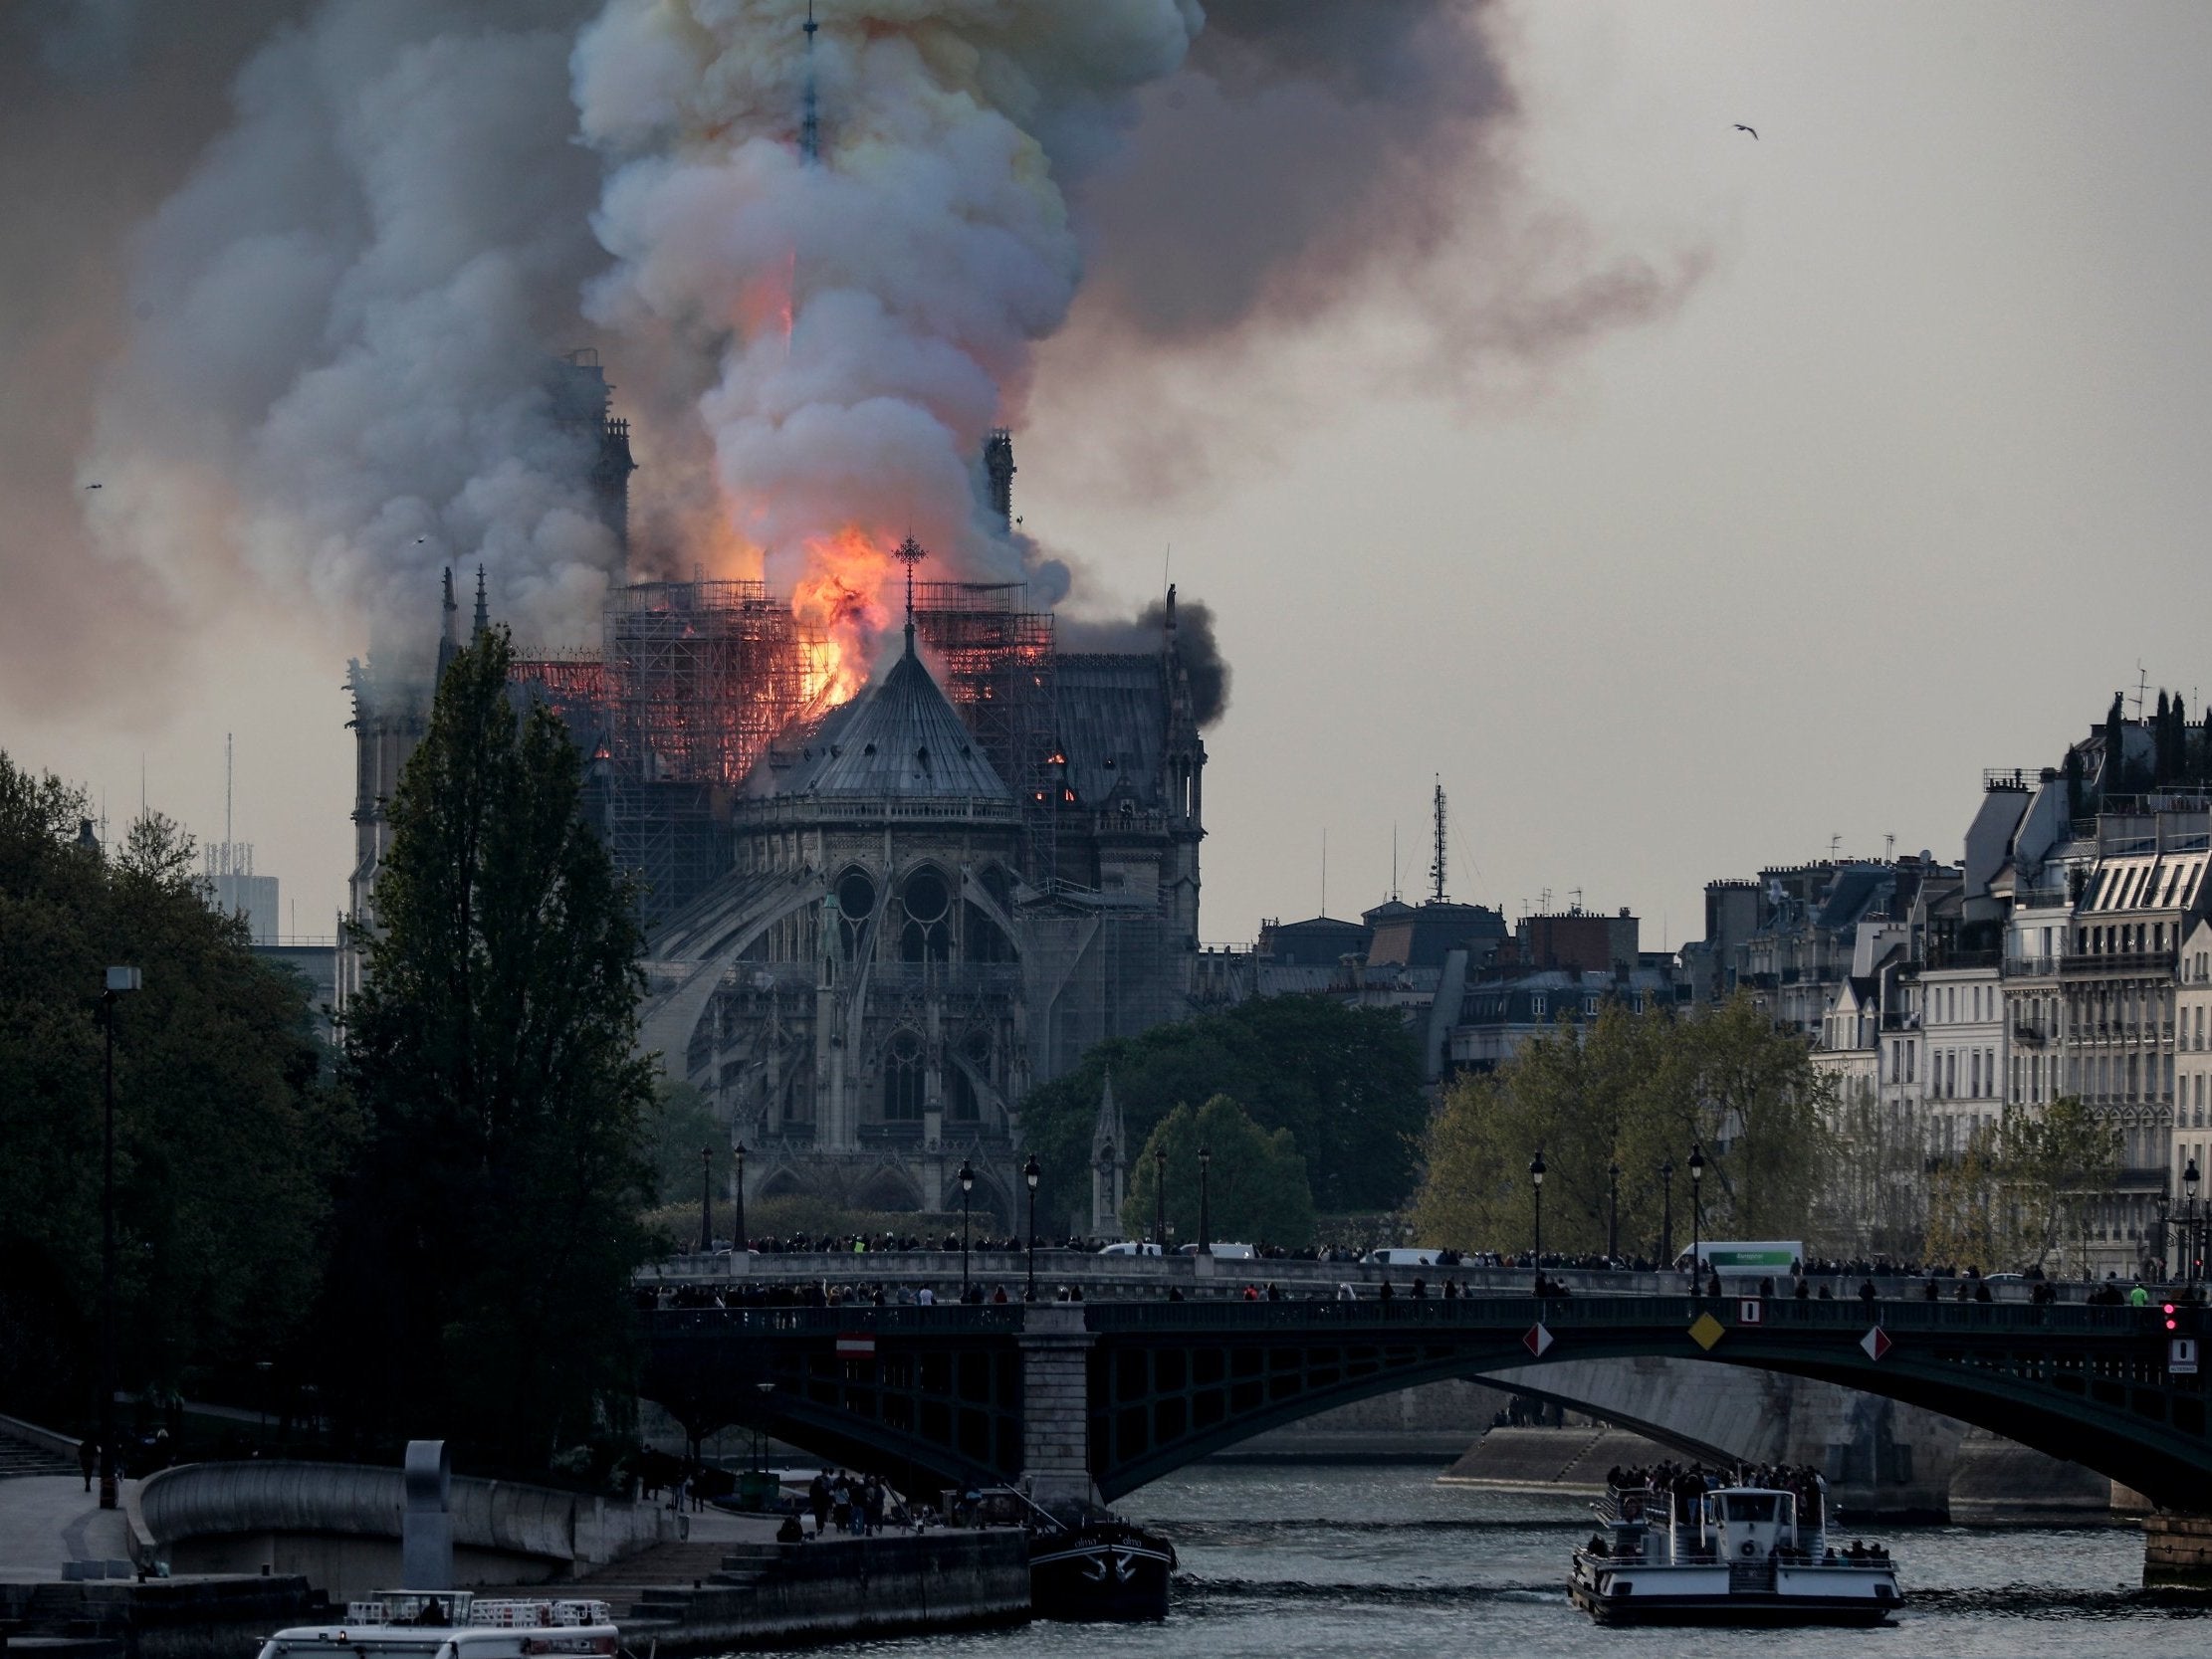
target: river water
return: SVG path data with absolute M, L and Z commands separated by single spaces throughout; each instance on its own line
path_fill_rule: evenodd
M 851 1644 L 831 1652 L 912 1659 L 1546 1659 L 1564 1655 L 1963 1656 L 2199 1659 L 2212 1652 L 2212 1604 L 2161 1597 L 2140 1589 L 2141 1535 L 2120 1528 L 1870 1528 L 1859 1535 L 1891 1548 L 1909 1601 L 1892 1626 L 1869 1631 L 1598 1630 L 1566 1601 L 1563 1587 L 1570 1552 L 1592 1529 L 1585 1501 L 1438 1486 L 1431 1469 L 1198 1465 L 1123 1499 L 1116 1509 L 1170 1537 L 1182 1559 L 1171 1618 L 1157 1626 L 1030 1625 L 1013 1631 Z

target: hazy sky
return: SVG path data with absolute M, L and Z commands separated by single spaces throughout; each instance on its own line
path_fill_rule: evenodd
M 1464 234 L 1422 272 L 1314 307 L 1302 327 L 1130 372 L 1106 372 L 1081 323 L 1048 347 L 1017 443 L 1019 512 L 1106 596 L 1132 603 L 1155 593 L 1171 542 L 1174 580 L 1215 608 L 1235 679 L 1229 714 L 1208 736 L 1205 935 L 1241 941 L 1262 916 L 1314 914 L 1327 832 L 1329 911 L 1347 916 L 1387 895 L 1395 823 L 1404 891 L 1423 889 L 1432 775 L 1452 800 L 1451 896 L 1524 909 L 1549 892 L 1645 916 L 1647 944 L 1695 936 L 1704 881 L 1828 853 L 1959 847 L 1984 766 L 2052 764 L 2138 670 L 2206 705 L 2212 344 L 2204 296 L 2212 260 L 2211 12 L 2200 6 L 1574 5 L 1509 9 L 1504 60 L 1523 112 L 1505 141 L 1525 187 L 1510 248 Z M 309 933 L 330 933 L 350 856 L 351 755 L 342 668 L 361 644 L 324 622 L 243 613 L 214 621 L 159 675 L 86 637 L 74 667 L 0 700 L 0 743 L 21 762 L 89 781 L 118 821 L 146 795 L 206 838 L 221 835 L 223 732 L 238 733 L 236 822 Z M 1642 258 L 1679 290 L 1675 302 L 1536 361 L 1434 320 L 1438 283 L 1480 299 L 1502 261 L 1597 263 Z M 19 374 L 0 393 L 20 415 L 42 389 Z

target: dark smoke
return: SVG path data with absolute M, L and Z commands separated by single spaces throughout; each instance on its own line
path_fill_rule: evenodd
M 1368 345 L 1367 363 L 1377 383 L 1425 386 L 1470 402 L 1518 389 L 1563 355 L 1608 330 L 1661 316 L 1678 305 L 1707 263 L 1702 247 L 1671 248 L 1656 258 L 1612 250 L 1571 210 L 1539 198 L 1519 171 L 1520 108 L 1512 81 L 1507 14 L 1494 0 L 1367 0 L 1331 5 L 1265 0 L 1206 0 L 1206 26 L 1181 73 L 1144 91 L 1131 142 L 1080 185 L 1090 270 L 1063 354 L 1085 363 L 1080 385 L 1051 387 L 1073 423 L 1097 430 L 1101 405 L 1147 408 L 1145 429 L 1114 435 L 1116 483 L 1142 479 L 1156 492 L 1202 483 L 1209 472 L 1207 429 L 1226 411 L 1269 406 L 1282 421 L 1302 402 L 1268 347 L 1310 325 L 1379 302 L 1391 315 L 1390 343 Z M 1263 451 L 1267 433 L 1237 420 L 1237 442 L 1248 454 Z
M 1466 168 L 1516 108 L 1491 37 L 1492 6 L 1460 0 L 1362 0 L 1356 5 L 1283 4 L 1281 0 L 1207 0 L 1205 26 L 1182 74 L 1144 94 L 1142 118 L 1126 163 L 1105 173 L 1087 203 L 1096 229 L 1091 268 L 1102 297 L 1141 331 L 1168 340 L 1231 330 L 1261 312 L 1297 320 L 1332 307 L 1363 270 L 1389 268 L 1435 255 L 1461 220 Z
M 1189 680 L 1197 722 L 1203 727 L 1211 726 L 1224 715 L 1229 703 L 1231 671 L 1218 645 L 1215 612 L 1206 602 L 1179 598 L 1176 603 L 1177 649 Z M 1060 619 L 1056 631 L 1060 649 L 1072 652 L 1143 653 L 1159 649 L 1167 616 L 1165 601 L 1155 599 L 1144 606 L 1133 620 Z

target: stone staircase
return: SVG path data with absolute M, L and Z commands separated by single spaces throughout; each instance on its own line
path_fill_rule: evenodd
M 0 1479 L 30 1476 L 76 1475 L 80 1473 L 74 1460 L 11 1434 L 4 1428 L 0 1428 Z

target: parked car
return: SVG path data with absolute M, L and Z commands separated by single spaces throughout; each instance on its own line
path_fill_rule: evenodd
M 1103 1256 L 1159 1256 L 1163 1254 L 1162 1247 L 1156 1243 L 1141 1241 L 1120 1241 L 1103 1246 L 1098 1253 Z

